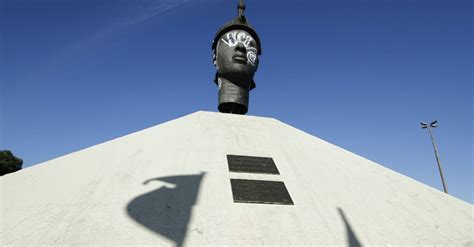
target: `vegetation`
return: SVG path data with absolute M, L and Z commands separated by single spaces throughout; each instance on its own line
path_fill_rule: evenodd
M 21 169 L 22 168 L 23 160 L 19 158 L 14 156 L 11 151 L 7 150 L 3 150 L 1 151 L 0 152 L 0 176 L 2 176 L 9 173 L 15 172 Z

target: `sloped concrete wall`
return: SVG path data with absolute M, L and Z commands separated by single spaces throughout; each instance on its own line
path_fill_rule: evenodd
M 1 244 L 6 245 L 145 245 L 161 246 L 202 245 L 281 245 L 346 245 L 350 246 L 371 245 L 465 245 L 473 242 L 474 222 L 472 205 L 455 198 L 354 154 L 273 119 L 257 117 L 205 112 L 198 112 L 193 114 L 86 149 L 70 154 L 0 178 L 1 194 Z M 284 181 L 295 205 L 273 205 L 234 203 L 230 186 L 230 178 Z M 226 154 L 272 157 L 280 172 L 279 176 L 228 172 Z

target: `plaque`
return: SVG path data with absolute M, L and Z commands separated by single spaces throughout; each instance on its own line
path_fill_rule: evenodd
M 245 156 L 235 155 L 227 155 L 227 159 L 230 172 L 239 172 L 252 173 L 275 174 L 280 174 L 272 158 L 266 157 Z
M 237 203 L 252 203 L 269 204 L 273 204 L 294 205 L 294 204 L 283 182 L 275 181 L 252 180 L 236 179 L 231 179 L 231 185 L 233 196 L 233 200 Z

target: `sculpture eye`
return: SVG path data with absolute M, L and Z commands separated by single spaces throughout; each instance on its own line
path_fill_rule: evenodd
M 239 42 L 243 42 L 246 38 L 246 34 L 242 32 L 239 33 L 237 38 Z
M 250 44 L 252 40 L 253 39 L 249 36 L 246 36 L 246 37 L 243 43 L 245 47 L 248 47 Z
M 238 44 L 237 40 L 237 32 L 228 32 L 226 36 L 227 40 L 224 40 L 227 45 L 231 47 L 232 47 Z

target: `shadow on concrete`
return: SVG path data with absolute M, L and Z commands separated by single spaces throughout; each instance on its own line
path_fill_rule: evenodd
M 347 237 L 346 238 L 348 242 L 348 246 L 353 247 L 361 247 L 362 245 L 359 241 L 350 224 L 345 215 L 344 211 L 340 208 L 338 207 L 337 209 L 345 225 L 346 229 L 346 233 Z
M 129 216 L 142 225 L 154 232 L 175 242 L 178 247 L 182 245 L 187 233 L 187 228 L 191 215 L 192 208 L 195 203 L 199 191 L 200 185 L 205 173 L 194 175 L 172 176 L 154 178 L 146 180 L 143 184 L 146 185 L 153 181 L 159 181 L 162 185 L 157 189 L 139 196 L 130 201 L 126 209 Z

